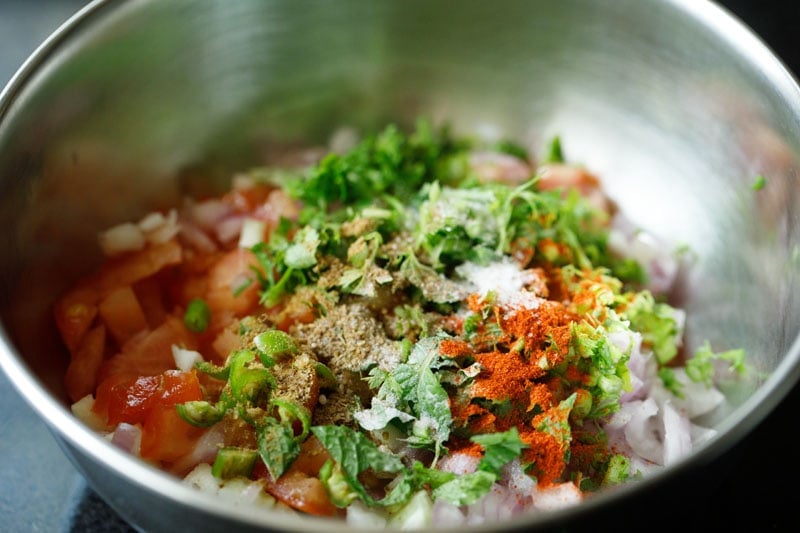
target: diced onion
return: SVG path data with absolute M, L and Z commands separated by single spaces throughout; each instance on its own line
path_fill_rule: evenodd
M 141 219 L 138 224 L 139 228 L 145 233 L 153 231 L 157 229 L 166 223 L 166 217 L 161 213 L 156 211 L 150 213 Z
M 195 364 L 204 361 L 203 357 L 199 352 L 178 347 L 178 346 L 172 344 L 172 354 L 177 368 L 183 371 L 188 371 L 194 368 Z
M 575 484 L 571 482 L 566 482 L 549 487 L 543 490 L 537 489 L 534 498 L 534 507 L 541 510 L 554 510 L 570 506 L 580 502 L 583 498 L 582 494 Z
M 211 199 L 205 201 L 192 204 L 189 210 L 189 215 L 192 221 L 203 229 L 209 231 L 213 229 L 218 223 L 231 213 L 232 207 L 218 199 Z
M 123 450 L 133 455 L 138 456 L 140 452 L 142 433 L 141 427 L 122 422 L 118 425 L 111 438 L 111 443 Z
M 156 244 L 163 243 L 176 236 L 180 228 L 177 223 L 177 211 L 173 208 L 166 217 L 161 213 L 156 211 L 148 214 L 139 221 L 138 225 L 144 234 L 148 242 Z
M 346 518 L 347 525 L 356 528 L 362 528 L 374 530 L 386 528 L 386 518 L 374 510 L 368 508 L 359 501 L 355 501 L 347 507 Z
M 91 429 L 102 432 L 110 431 L 111 428 L 106 425 L 102 418 L 95 413 L 92 409 L 95 399 L 90 393 L 71 405 L 71 410 L 74 415 Z
M 264 508 L 292 512 L 294 512 L 284 504 L 277 501 L 264 491 L 264 481 L 252 481 L 241 477 L 237 477 L 226 480 L 220 480 L 214 477 L 209 464 L 201 463 L 185 476 L 183 482 L 206 493 L 215 494 L 233 506 L 248 505 L 255 504 Z
M 100 247 L 107 256 L 114 256 L 126 252 L 137 251 L 143 249 L 146 243 L 145 236 L 139 226 L 133 223 L 128 222 L 120 224 L 100 233 L 99 238 Z
M 232 242 L 240 236 L 243 224 L 244 217 L 240 216 L 229 216 L 220 221 L 215 228 L 215 234 L 218 240 L 223 243 L 228 243 Z
M 250 218 L 245 218 L 242 223 L 239 241 L 238 244 L 240 248 L 250 248 L 263 240 L 266 227 L 266 223 L 263 221 Z
M 184 221 L 180 225 L 180 229 L 179 234 L 188 244 L 197 250 L 204 253 L 212 253 L 218 250 L 218 246 L 209 236 L 209 235 L 198 226 L 190 222 Z

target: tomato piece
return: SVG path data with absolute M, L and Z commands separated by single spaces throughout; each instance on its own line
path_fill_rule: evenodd
M 248 213 L 252 211 L 257 207 L 267 201 L 269 195 L 276 187 L 266 184 L 255 184 L 250 187 L 235 189 L 225 194 L 221 200 L 231 206 L 239 212 Z
M 194 370 L 186 372 L 171 370 L 166 372 L 161 376 L 163 380 L 161 386 L 160 403 L 163 405 L 174 405 L 188 401 L 203 400 L 203 395 L 197 375 Z
M 188 401 L 200 400 L 204 397 L 195 371 L 183 372 L 171 370 L 159 375 L 151 376 L 135 376 L 128 374 L 118 374 L 107 379 L 99 385 L 93 410 L 98 414 L 106 417 L 109 425 L 115 425 L 121 422 L 132 424 L 145 423 L 153 410 L 160 406 L 173 408 L 176 404 Z
M 241 339 L 238 334 L 229 327 L 222 330 L 211 343 L 212 348 L 217 355 L 217 359 L 224 362 L 230 352 L 241 347 Z
M 98 311 L 97 305 L 98 297 L 96 290 L 89 288 L 78 288 L 66 294 L 56 302 L 54 309 L 55 321 L 61 337 L 68 349 L 72 352 L 80 345 L 84 336 L 89 330 Z
M 336 516 L 340 511 L 330 500 L 323 484 L 318 478 L 291 467 L 277 481 L 272 479 L 263 461 L 257 461 L 253 474 L 254 479 L 265 479 L 265 490 L 277 499 L 293 508 L 309 514 L 320 516 Z
M 140 251 L 114 258 L 106 262 L 96 276 L 87 281 L 93 286 L 105 293 L 117 287 L 133 284 L 157 273 L 167 266 L 179 264 L 183 258 L 183 251 L 181 245 L 174 240 L 162 243 L 150 245 Z
M 318 476 L 320 470 L 327 460 L 332 459 L 331 455 L 327 450 L 315 436 L 313 434 L 301 444 L 301 450 L 299 455 L 291 466 L 291 469 L 297 470 L 311 476 Z
M 144 421 L 143 426 L 140 454 L 144 458 L 157 461 L 173 462 L 190 453 L 205 430 L 191 425 L 184 421 L 178 414 L 174 406 L 159 404 L 151 410 Z
M 96 380 L 98 372 L 104 360 L 106 334 L 105 326 L 100 325 L 87 332 L 80 345 L 73 353 L 65 377 L 65 388 L 70 399 L 75 402 L 87 395 L 93 393 L 97 384 Z
M 113 290 L 100 302 L 98 307 L 100 316 L 117 342 L 121 346 L 137 333 L 146 329 L 148 325 L 144 312 L 132 287 L 127 285 Z
M 98 410 L 105 408 L 105 413 L 109 425 L 113 426 L 123 422 L 134 424 L 143 422 L 157 400 L 157 395 L 161 381 L 158 376 L 146 376 L 136 377 L 120 375 L 102 382 L 98 388 L 96 406 Z
M 115 374 L 139 375 L 157 375 L 175 367 L 175 363 L 172 353 L 172 345 L 194 350 L 197 346 L 197 339 L 185 326 L 182 319 L 173 315 L 168 315 L 164 323 L 154 330 L 131 338 L 122 348 L 120 352 L 109 359 L 102 365 L 98 379 L 102 381 Z
M 301 450 L 299 455 L 284 474 L 277 480 L 273 480 L 262 460 L 258 461 L 252 475 L 257 479 L 265 479 L 265 490 L 281 501 L 294 508 L 310 514 L 322 516 L 333 516 L 341 512 L 330 500 L 322 482 L 318 478 L 319 471 L 323 465 L 331 456 L 316 437 L 312 435 L 301 444 Z
M 253 268 L 258 268 L 259 264 L 253 253 L 246 249 L 237 248 L 222 256 L 220 260 L 211 268 L 208 274 L 208 289 L 205 299 L 211 311 L 211 323 L 209 327 L 210 331 L 219 331 L 230 323 L 233 318 L 243 316 L 254 311 L 258 305 L 260 285 L 254 280 Z M 242 288 L 249 279 L 249 285 Z
M 165 306 L 162 288 L 157 277 L 150 277 L 136 283 L 133 287 L 134 292 L 144 314 L 148 327 L 155 328 L 165 320 L 168 313 Z

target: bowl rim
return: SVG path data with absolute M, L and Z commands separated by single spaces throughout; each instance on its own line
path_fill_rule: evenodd
M 8 336 L 5 325 L 0 323 L 0 367 L 20 396 L 42 419 L 57 441 L 65 442 L 133 485 L 177 505 L 198 509 L 222 519 L 234 520 L 251 527 L 281 527 L 289 531 L 351 531 L 345 522 L 283 513 L 275 513 L 252 507 L 233 507 L 213 496 L 183 484 L 180 479 L 149 465 L 114 446 L 76 418 L 65 404 L 54 397 L 21 357 Z M 765 419 L 800 381 L 800 335 L 798 335 L 779 364 L 772 373 L 745 402 L 740 405 L 718 426 L 719 434 L 677 463 L 652 474 L 636 484 L 626 484 L 613 491 L 606 491 L 570 508 L 518 517 L 501 525 L 510 528 L 553 525 L 577 515 L 583 516 L 624 499 L 634 491 L 643 491 L 652 486 L 658 486 L 681 475 L 692 467 L 714 461 L 742 440 Z M 664 8 L 682 12 L 683 16 L 701 25 L 711 35 L 722 42 L 755 69 L 759 70 L 800 121 L 800 87 L 794 75 L 752 29 L 725 8 L 710 0 L 659 0 Z M 69 39 L 103 18 L 123 15 L 126 7 L 139 3 L 123 0 L 92 0 L 56 28 L 28 57 L 0 91 L 0 127 L 13 114 L 17 98 L 35 78 L 44 72 Z M 470 531 L 496 531 L 496 528 L 470 527 Z M 108 502 L 115 510 L 120 511 L 114 502 Z

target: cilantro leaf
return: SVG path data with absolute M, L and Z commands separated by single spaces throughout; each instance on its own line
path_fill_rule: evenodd
M 642 291 L 636 295 L 622 315 L 629 320 L 631 329 L 642 334 L 643 345 L 650 346 L 662 366 L 674 359 L 678 352 L 678 342 L 681 331 L 678 322 L 676 309 L 665 303 L 657 303 L 649 291 Z
M 357 205 L 367 203 L 384 194 L 406 197 L 410 196 L 424 183 L 432 180 L 438 167 L 451 155 L 457 153 L 464 148 L 453 142 L 446 129 L 434 130 L 427 121 L 421 120 L 417 125 L 416 130 L 409 135 L 403 134 L 397 126 L 392 123 L 376 135 L 367 136 L 346 154 L 331 153 L 322 159 L 319 164 L 312 168 L 304 180 L 290 182 L 289 192 L 309 205 L 324 209 L 336 202 L 349 205 Z
M 746 352 L 742 349 L 736 349 L 716 353 L 712 351 L 709 341 L 705 341 L 703 345 L 695 351 L 694 355 L 686 363 L 685 367 L 687 376 L 693 381 L 697 382 L 704 383 L 709 387 L 713 386 L 714 366 L 714 361 L 724 361 L 728 362 L 731 369 L 741 374 L 746 370 L 745 363 Z

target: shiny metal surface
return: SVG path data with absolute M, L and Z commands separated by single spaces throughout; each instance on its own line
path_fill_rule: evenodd
M 56 294 L 99 259 L 94 237 L 99 229 L 174 203 L 181 193 L 223 188 L 231 171 L 263 161 L 273 145 L 323 140 L 342 123 L 365 131 L 390 121 L 410 122 L 420 113 L 451 122 L 459 131 L 509 135 L 533 144 L 559 133 L 570 158 L 598 171 L 614 200 L 639 224 L 673 243 L 686 243 L 696 259 L 680 296 L 689 313 L 689 343 L 708 339 L 720 348 L 744 346 L 763 375 L 750 387 L 730 391 L 733 407 L 713 421 L 720 434 L 685 462 L 637 486 L 599 496 L 570 512 L 536 516 L 509 526 L 546 527 L 597 511 L 706 464 L 736 444 L 776 405 L 800 377 L 800 306 L 794 298 L 800 272 L 798 211 L 800 139 L 800 92 L 791 76 L 755 37 L 711 3 L 692 0 L 610 0 L 462 1 L 456 11 L 448 2 L 336 2 L 198 2 L 181 1 L 94 2 L 46 42 L 5 89 L 0 100 L 0 212 L 3 249 L 14 251 L 0 256 L 0 297 L 4 334 L 0 363 L 24 396 L 48 422 L 67 453 L 92 486 L 128 521 L 146 531 L 171 530 L 175 524 L 201 531 L 226 527 L 319 530 L 320 523 L 233 509 L 189 489 L 110 446 L 71 417 L 61 385 L 67 357 L 57 341 L 48 308 Z M 756 193 L 750 186 L 758 173 L 767 177 L 767 187 Z M 211 176 L 200 184 L 192 177 Z

